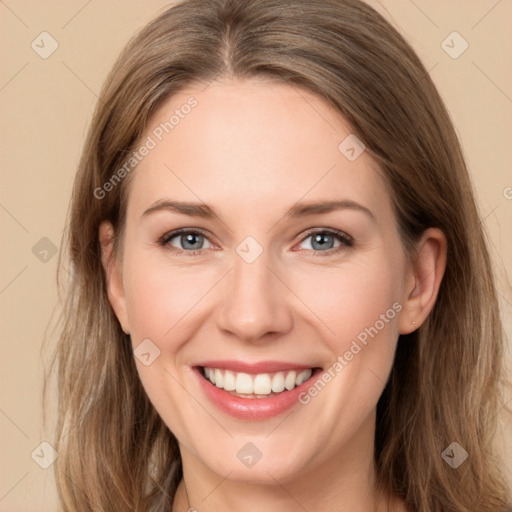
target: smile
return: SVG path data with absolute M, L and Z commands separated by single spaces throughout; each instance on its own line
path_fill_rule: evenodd
M 311 386 L 323 370 L 319 367 L 310 367 L 299 365 L 276 363 L 245 364 L 232 361 L 213 361 L 192 367 L 204 395 L 220 411 L 238 419 L 249 420 L 263 420 L 282 414 L 298 404 L 303 407 L 298 398 L 301 392 Z
M 289 391 L 300 385 L 312 376 L 313 369 L 282 371 L 274 373 L 261 373 L 253 375 L 247 373 L 237 372 L 215 368 L 203 367 L 203 375 L 213 384 L 217 387 L 229 392 L 233 395 L 245 398 L 267 398 L 284 391 L 285 389 Z

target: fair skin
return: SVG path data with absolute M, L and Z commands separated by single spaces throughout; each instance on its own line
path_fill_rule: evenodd
M 143 139 L 193 94 L 199 104 L 138 164 L 130 185 L 121 259 L 112 254 L 112 226 L 106 221 L 99 227 L 109 298 L 124 331 L 130 334 L 134 349 L 147 338 L 159 348 L 160 356 L 148 367 L 136 360 L 141 381 L 153 405 L 178 440 L 183 462 L 185 484 L 180 485 L 172 512 L 187 511 L 190 505 L 200 512 L 258 511 L 383 512 L 387 507 L 374 486 L 373 449 L 377 403 L 391 369 L 398 336 L 418 329 L 434 305 L 446 263 L 446 240 L 442 232 L 433 228 L 426 231 L 418 244 L 418 257 L 411 263 L 400 242 L 390 199 L 375 163 L 366 150 L 354 161 L 349 161 L 337 147 L 352 130 L 343 118 L 315 95 L 289 86 L 253 80 L 244 82 L 228 80 L 191 87 L 168 100 L 157 110 Z M 199 360 L 290 361 L 327 370 L 365 328 L 372 326 L 396 302 L 402 307 L 307 406 L 297 403 L 288 412 L 263 420 L 236 418 L 218 409 L 205 395 L 192 368 Z M 369 208 L 373 216 L 352 207 L 292 219 L 284 214 L 298 202 L 329 201 L 347 199 Z M 142 214 L 161 199 L 207 203 L 219 216 L 211 218 L 192 217 L 165 209 Z M 322 232 L 327 228 L 351 235 L 355 244 L 349 247 L 327 232 L 328 256 L 307 230 Z M 163 235 L 182 227 L 204 230 L 206 237 L 196 236 L 191 249 L 184 236 L 174 236 L 164 247 L 157 242 Z M 235 251 L 247 236 L 253 237 L 264 251 L 250 264 Z M 263 455 L 250 469 L 236 455 L 250 441 Z M 401 501 L 394 499 L 390 510 L 406 510 Z

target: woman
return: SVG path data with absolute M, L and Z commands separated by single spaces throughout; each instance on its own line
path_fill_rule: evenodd
M 56 476 L 63 510 L 212 511 L 222 510 L 409 511 L 506 511 L 510 499 L 491 445 L 499 403 L 503 342 L 492 268 L 463 156 L 448 114 L 426 70 L 408 44 L 376 11 L 358 0 L 261 0 L 256 2 L 189 0 L 170 8 L 141 31 L 124 50 L 106 81 L 91 125 L 76 178 L 67 233 L 72 277 L 63 313 L 63 328 L 55 360 L 59 386 Z

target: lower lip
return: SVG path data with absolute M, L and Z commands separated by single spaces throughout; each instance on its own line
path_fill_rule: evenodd
M 199 378 L 200 384 L 206 395 L 214 405 L 215 405 L 222 411 L 236 418 L 247 420 L 262 420 L 277 416 L 288 410 L 298 403 L 298 395 L 307 389 L 314 383 L 314 377 L 323 371 L 319 368 L 315 369 L 309 379 L 300 385 L 291 390 L 282 392 L 269 398 L 243 398 L 232 395 L 223 389 L 217 387 L 204 377 L 202 368 L 196 367 L 192 368 Z

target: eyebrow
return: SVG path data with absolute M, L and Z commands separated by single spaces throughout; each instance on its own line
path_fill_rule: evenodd
M 339 210 L 348 209 L 359 211 L 366 214 L 374 221 L 377 221 L 374 213 L 368 208 L 352 200 L 345 199 L 334 201 L 324 201 L 296 203 L 285 213 L 284 218 L 299 218 L 314 215 L 324 214 Z M 215 218 L 220 219 L 217 213 L 208 205 L 204 203 L 188 202 L 169 200 L 158 200 L 145 211 L 141 216 L 145 216 L 160 211 L 169 211 L 190 216 L 210 219 Z

